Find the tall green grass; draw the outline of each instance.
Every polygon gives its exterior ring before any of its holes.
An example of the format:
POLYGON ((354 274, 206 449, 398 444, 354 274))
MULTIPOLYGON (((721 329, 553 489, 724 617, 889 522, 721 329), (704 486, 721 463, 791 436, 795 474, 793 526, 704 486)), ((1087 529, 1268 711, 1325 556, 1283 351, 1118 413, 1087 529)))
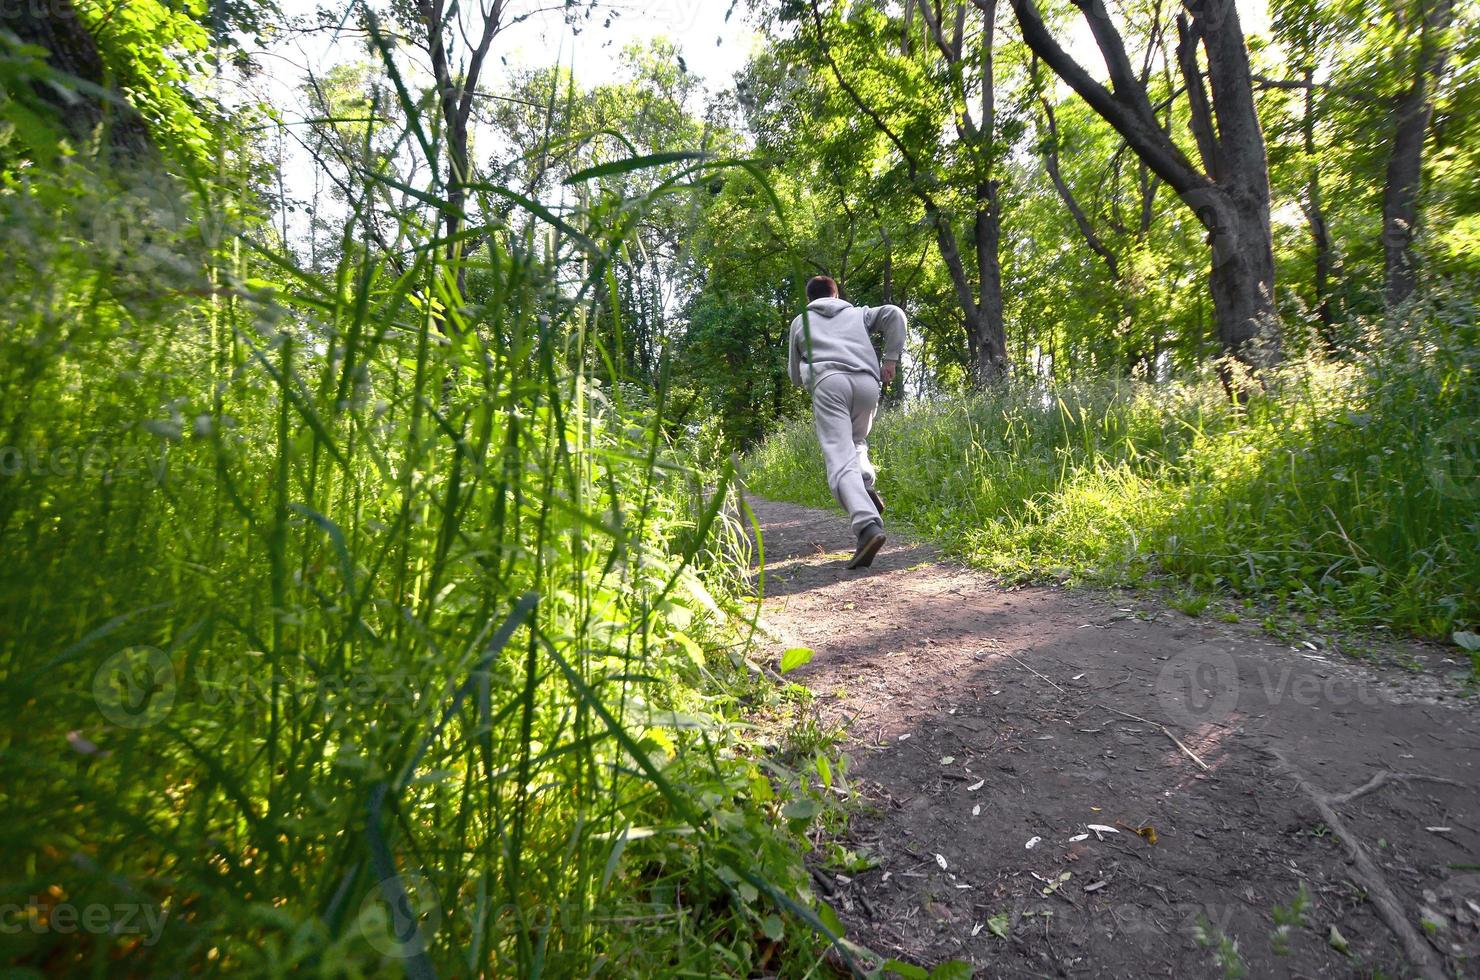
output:
MULTIPOLYGON (((364 212, 351 215, 329 275, 304 270, 251 216, 252 197, 217 173, 101 174, 82 157, 56 168, 10 171, 0 195, 7 261, 0 357, 0 833, 0 958, 28 975, 222 973, 409 976, 748 975, 757 963, 806 972, 829 910, 815 901, 800 857, 813 805, 784 809, 813 790, 741 736, 738 702, 755 693, 742 608, 728 593, 749 560, 724 473, 700 470, 663 435, 661 391, 634 405, 606 376, 594 326, 620 331, 602 249, 619 246, 606 221, 628 220, 642 202, 528 224, 471 226, 465 256, 437 237, 444 200, 436 182, 415 191, 434 208, 401 215, 373 249, 364 212)), ((368 172, 357 200, 374 199, 389 175, 368 172)))
MULTIPOLYGON (((911 404, 880 415, 870 447, 891 512, 960 555, 992 571, 1023 577, 1066 574, 1122 583, 1168 573, 1199 591, 1276 600, 1303 617, 1337 616, 1349 626, 1388 626, 1444 640, 1480 620, 1480 470, 1476 470, 1480 435, 1479 343, 1473 306, 1456 300, 1419 307, 1408 320, 1372 332, 1366 354, 1354 362, 1304 362, 1287 366, 1246 406, 1233 405, 1213 381, 1160 385, 1094 379, 1052 388, 1018 381, 979 395, 911 404)), ((822 506, 831 502, 809 423, 799 422, 776 433, 748 462, 747 482, 758 492, 822 506)))

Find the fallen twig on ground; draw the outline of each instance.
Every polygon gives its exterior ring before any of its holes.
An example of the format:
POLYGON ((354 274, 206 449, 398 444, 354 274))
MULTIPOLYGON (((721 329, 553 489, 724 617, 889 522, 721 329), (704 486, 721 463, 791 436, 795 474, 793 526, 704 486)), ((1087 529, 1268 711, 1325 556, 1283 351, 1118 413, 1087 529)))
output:
POLYGON ((1105 710, 1115 713, 1132 720, 1155 727, 1167 736, 1175 745, 1204 771, 1210 771, 1210 767, 1179 739, 1165 726, 1150 720, 1100 704, 1098 706, 1105 710))
MULTIPOLYGON (((1306 780, 1303 774, 1276 749, 1264 748, 1288 773, 1316 807, 1327 827, 1337 834, 1352 860, 1355 870, 1380 916, 1399 940, 1409 961, 1425 980, 1444 980, 1448 975, 1436 952, 1411 924, 1382 872, 1371 859, 1359 840, 1354 836, 1334 809, 1333 804, 1355 799, 1359 792, 1332 795, 1321 792, 1306 780)), ((1360 789, 1365 792, 1381 784, 1375 778, 1360 789)))
POLYGON ((1067 693, 1065 689, 1037 670, 1029 665, 1023 662, 1010 653, 1003 654, 1049 684, 1061 693, 1067 693))

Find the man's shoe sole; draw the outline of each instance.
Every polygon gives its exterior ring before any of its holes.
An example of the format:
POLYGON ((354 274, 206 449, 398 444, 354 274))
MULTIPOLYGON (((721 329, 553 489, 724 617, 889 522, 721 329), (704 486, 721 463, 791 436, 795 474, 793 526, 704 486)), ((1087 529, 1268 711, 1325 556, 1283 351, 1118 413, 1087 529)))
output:
POLYGON ((885 504, 881 495, 873 487, 866 487, 866 491, 880 516, 884 515, 885 509, 885 504))
POLYGON ((885 542, 887 536, 881 532, 859 546, 852 559, 847 565, 847 569, 856 569, 862 567, 869 567, 885 542))

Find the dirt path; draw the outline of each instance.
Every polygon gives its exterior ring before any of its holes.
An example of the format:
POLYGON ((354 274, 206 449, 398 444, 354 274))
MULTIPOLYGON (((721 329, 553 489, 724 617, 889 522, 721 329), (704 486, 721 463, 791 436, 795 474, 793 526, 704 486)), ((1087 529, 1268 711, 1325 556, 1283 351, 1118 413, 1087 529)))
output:
POLYGON ((841 514, 752 500, 763 528, 767 565, 763 619, 777 646, 812 647, 815 659, 792 675, 816 691, 825 717, 848 725, 849 780, 867 804, 852 822, 848 846, 874 854, 878 866, 855 874, 821 873, 853 939, 880 953, 928 965, 957 957, 974 963, 980 976, 1209 976, 1236 975, 1239 960, 1253 977, 1480 976, 1480 711, 1439 674, 1361 665, 1342 656, 1282 645, 1253 626, 1194 619, 1150 601, 1043 587, 1002 588, 989 577, 942 560, 932 548, 894 536, 871 570, 845 572, 846 526, 841 514), (1309 902, 1301 924, 1279 930, 1303 883, 1309 902), (1318 807, 1312 794, 1362 793, 1318 807), (1154 827, 1154 845, 1135 832, 1154 827))

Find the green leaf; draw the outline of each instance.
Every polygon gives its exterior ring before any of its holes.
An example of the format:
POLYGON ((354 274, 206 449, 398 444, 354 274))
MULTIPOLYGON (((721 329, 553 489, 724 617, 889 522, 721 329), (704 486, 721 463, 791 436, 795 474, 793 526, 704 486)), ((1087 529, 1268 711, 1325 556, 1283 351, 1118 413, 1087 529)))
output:
POLYGON ((782 809, 783 816, 792 820, 811 820, 821 811, 818 803, 809 799, 797 799, 786 804, 782 809))
POLYGON ((836 937, 841 938, 845 933, 845 928, 835 910, 827 902, 819 901, 817 909, 818 917, 825 927, 836 937))
POLYGON ((1473 632, 1467 631, 1457 631, 1452 634, 1452 639, 1455 644, 1466 651, 1475 652, 1480 651, 1480 636, 1473 632))
POLYGON ((882 965, 882 969, 886 970, 908 980, 928 980, 930 975, 924 968, 894 959, 890 959, 882 965))
POLYGON ((598 893, 604 893, 608 886, 619 864, 621 856, 626 847, 629 837, 630 825, 618 835, 604 867, 598 893))
POLYGON ((562 182, 567 185, 597 177, 614 175, 674 162, 689 160, 702 160, 710 158, 711 154, 700 151, 670 151, 632 157, 606 163, 584 169, 572 174, 562 182))
POLYGON ((785 933, 781 919, 776 914, 769 914, 763 919, 762 926, 762 931, 765 936, 773 941, 780 941, 785 933))
POLYGON ((974 973, 974 968, 970 963, 960 960, 952 960, 941 963, 932 970, 929 975, 930 980, 970 980, 974 973))
POLYGON ((338 561, 340 573, 345 585, 346 593, 352 596, 356 593, 354 566, 350 557, 343 532, 335 522, 312 508, 294 502, 289 504, 290 509, 310 519, 329 537, 338 561))
POLYGON ((797 647, 786 650, 781 659, 780 672, 784 675, 810 662, 814 655, 814 651, 809 648, 797 647))
POLYGON ((674 639, 688 656, 690 663, 694 666, 702 669, 706 663, 702 649, 693 639, 683 632, 679 631, 674 633, 674 639))
POLYGON ((1003 912, 990 917, 987 921, 987 927, 992 934, 1002 939, 1007 939, 1009 935, 1010 921, 1008 913, 1003 912))

